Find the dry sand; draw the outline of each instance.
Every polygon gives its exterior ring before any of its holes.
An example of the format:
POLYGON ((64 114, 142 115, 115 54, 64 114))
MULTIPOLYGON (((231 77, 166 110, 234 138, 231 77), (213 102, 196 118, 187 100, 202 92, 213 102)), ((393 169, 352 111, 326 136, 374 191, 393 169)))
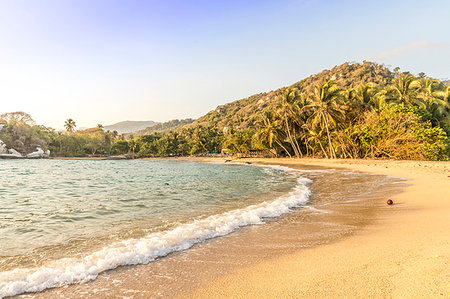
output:
MULTIPOLYGON (((372 173, 385 174, 412 179, 405 191, 391 196, 395 204, 389 206, 377 201, 375 208, 369 208, 363 215, 363 209, 357 205, 347 211, 369 221, 362 223, 351 233, 317 246, 303 248, 299 246, 278 254, 276 250, 266 250, 268 243, 296 244, 296 240, 284 241, 282 236, 305 226, 285 225, 300 214, 293 213, 270 225, 245 228, 224 238, 200 244, 189 250, 173 254, 146 265, 123 267, 103 273, 95 281, 47 290, 41 293, 23 295, 28 298, 122 298, 126 297, 141 298, 165 297, 200 298, 352 298, 450 298, 450 272, 449 267, 450 245, 450 162, 423 162, 401 161, 285 159, 248 159, 237 162, 280 164, 295 168, 303 165, 322 166, 329 168, 344 168, 372 173), (253 232, 266 229, 274 231, 273 226, 288 230, 270 234, 253 232), (282 240, 262 240, 261 236, 269 235, 282 240)), ((189 160, 199 161, 222 160, 198 158, 189 160)), ((184 158, 175 158, 172 160, 187 160, 184 158)))
MULTIPOLYGON (((195 298, 337 298, 348 297, 377 298, 450 298, 450 269, 449 265, 450 245, 450 162, 381 161, 361 160, 323 160, 303 159, 299 160, 285 159, 270 159, 265 162, 292 165, 297 163, 330 167, 343 167, 359 171, 391 175, 411 179, 411 185, 402 193, 392 197, 395 204, 384 208, 378 221, 364 228, 356 234, 337 242, 313 248, 301 250, 295 253, 275 258, 253 266, 239 269, 198 289, 188 297, 195 298)), ((249 161, 262 161, 254 159, 249 161)))

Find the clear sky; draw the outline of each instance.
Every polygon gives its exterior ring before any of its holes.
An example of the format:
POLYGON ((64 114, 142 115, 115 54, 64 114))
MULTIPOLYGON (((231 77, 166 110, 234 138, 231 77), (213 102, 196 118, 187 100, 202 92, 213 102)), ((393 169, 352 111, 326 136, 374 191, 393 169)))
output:
POLYGON ((383 1, 338 1, 290 0, 265 1, 225 0, 186 1, 80 0, 0 0, 0 112, 23 111, 30 113, 38 123, 62 129, 65 118, 73 118, 79 127, 90 127, 99 123, 106 125, 125 120, 147 120, 164 121, 175 118, 198 117, 219 105, 260 92, 272 90, 293 83, 322 70, 347 61, 370 60, 417 73, 422 71, 435 78, 450 78, 450 1, 383 1))

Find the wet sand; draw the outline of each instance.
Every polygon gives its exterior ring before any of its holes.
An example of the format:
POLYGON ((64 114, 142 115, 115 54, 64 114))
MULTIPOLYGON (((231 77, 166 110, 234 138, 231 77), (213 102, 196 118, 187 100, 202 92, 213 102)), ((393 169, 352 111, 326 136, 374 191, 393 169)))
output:
POLYGON ((197 290, 185 297, 198 298, 369 298, 448 298, 450 293, 450 269, 449 265, 450 245, 450 162, 385 161, 351 160, 328 161, 307 159, 300 161, 291 160, 283 162, 290 165, 298 163, 331 167, 344 167, 360 171, 392 175, 411 179, 410 185, 404 192, 391 196, 395 204, 391 206, 381 205, 375 221, 363 227, 356 233, 337 242, 302 250, 234 271, 197 290))
MULTIPOLYGON (((278 267, 282 261, 298 265, 297 259, 303 260, 305 255, 342 242, 370 231, 385 220, 385 213, 394 211, 385 207, 385 200, 388 195, 398 194, 405 184, 390 184, 375 188, 365 188, 370 185, 371 175, 357 175, 338 170, 331 173, 312 172, 303 174, 315 180, 311 187, 314 192, 308 205, 275 221, 271 221, 264 225, 246 227, 230 235, 205 242, 183 252, 174 253, 149 264, 123 267, 101 274, 95 281, 52 289, 36 294, 27 294, 22 296, 41 298, 69 298, 90 297, 101 298, 124 297, 144 298, 161 297, 278 297, 287 295, 296 297, 297 291, 293 289, 291 294, 284 289, 278 293, 276 286, 282 287, 286 281, 283 276, 277 278, 267 271, 261 271, 258 267, 265 269, 278 269, 281 273, 289 273, 278 267), (274 286, 258 276, 265 274, 274 286)), ((307 169, 317 169, 330 168, 329 164, 315 165, 313 160, 250 160, 251 163, 283 164, 293 168, 307 169)), ((318 270, 314 267, 310 269, 292 269, 294 277, 309 277, 310 272, 318 270)), ((389 208, 399 208, 404 204, 399 204, 389 208)), ((333 169, 343 165, 331 165, 333 169)), ((320 259, 328 260, 332 264, 328 256, 320 259)), ((200 159, 205 162, 212 159, 200 159)))

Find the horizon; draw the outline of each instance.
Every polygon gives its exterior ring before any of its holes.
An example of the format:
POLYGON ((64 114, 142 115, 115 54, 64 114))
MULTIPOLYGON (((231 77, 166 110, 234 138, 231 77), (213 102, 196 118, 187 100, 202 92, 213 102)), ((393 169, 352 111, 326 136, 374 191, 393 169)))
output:
POLYGON ((450 54, 450 38, 444 33, 450 22, 445 15, 450 8, 450 2, 434 1, 423 7, 419 1, 409 2, 405 8, 406 1, 361 4, 355 1, 345 1, 338 4, 327 1, 283 1, 210 3, 206 1, 173 1, 161 3, 157 1, 135 1, 125 4, 118 1, 39 1, 0 1, 0 65, 2 107, 0 113, 22 111, 29 113, 38 123, 61 130, 66 119, 73 118, 79 127, 93 127, 100 123, 105 126, 127 120, 164 122, 172 119, 197 118, 221 105, 259 93, 280 88, 345 62, 368 60, 413 73, 425 72, 429 76, 440 79, 449 78, 450 54), (422 19, 420 26, 413 26, 422 19))

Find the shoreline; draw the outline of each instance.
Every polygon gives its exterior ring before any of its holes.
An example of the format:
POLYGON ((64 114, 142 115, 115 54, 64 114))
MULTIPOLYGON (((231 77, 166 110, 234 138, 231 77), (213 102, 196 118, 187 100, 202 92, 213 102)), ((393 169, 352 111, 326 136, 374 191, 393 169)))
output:
MULTIPOLYGON (((189 263, 183 262, 183 259, 191 259, 201 252, 209 254, 208 260, 216 260, 205 270, 214 272, 224 259, 230 264, 236 263, 217 275, 204 275, 195 283, 186 287, 186 282, 184 288, 177 285, 165 286, 175 288, 169 294, 175 296, 185 296, 193 291, 193 297, 201 296, 202 292, 209 289, 214 281, 230 277, 234 272, 260 265, 270 260, 275 256, 282 257, 297 252, 304 252, 303 244, 299 243, 300 247, 294 247, 289 250, 282 250, 278 252, 274 256, 258 249, 258 245, 251 242, 262 238, 255 238, 249 230, 261 229, 253 225, 225 237, 204 242, 196 247, 184 252, 175 253, 146 265, 120 267, 102 274, 94 281, 84 284, 79 284, 53 289, 49 289, 41 293, 23 294, 39 298, 54 298, 62 296, 71 297, 78 295, 88 295, 96 297, 108 297, 121 294, 125 295, 124 291, 133 292, 135 296, 142 297, 153 289, 150 285, 145 286, 144 282, 149 283, 149 279, 158 281, 164 284, 168 284, 163 280, 158 280, 158 275, 173 262, 179 269, 181 259, 181 266, 191 270, 195 273, 198 269, 192 267, 196 266, 196 261, 189 263), (227 253, 235 243, 239 243, 240 248, 233 253, 240 256, 241 264, 235 262, 236 256, 231 257, 227 253), (247 261, 245 255, 246 254, 256 255, 252 260, 247 261), (241 251, 242 246, 247 247, 252 244, 244 255, 241 251), (115 281, 122 280, 121 284, 111 284, 110 280, 115 281), (253 241, 247 241, 248 236, 253 241)), ((309 161, 289 159, 240 159, 235 162, 241 162, 255 164, 276 164, 294 168, 307 166, 309 161)), ((369 208, 369 214, 360 208, 349 209, 353 214, 362 212, 366 217, 361 217, 364 223, 358 224, 356 229, 342 235, 345 239, 361 231, 361 227, 372 225, 374 208, 369 208)), ((173 158, 165 160, 187 160, 199 162, 225 162, 225 159, 209 158, 173 158)), ((282 225, 289 230, 289 234, 295 234, 296 229, 303 229, 304 223, 300 226, 291 225, 287 222, 282 225)), ((331 168, 339 168, 335 165, 328 165, 329 159, 322 165, 310 165, 331 168)), ((325 240, 325 244, 340 242, 336 237, 331 239, 325 240)), ((324 243, 320 242, 314 245, 306 246, 310 248, 322 248, 324 243)), ((183 281, 183 277, 176 273, 171 279, 183 281)), ((269 244, 268 246, 279 245, 276 241, 269 244)), ((321 221, 328 221, 328 215, 321 221)), ((263 234, 262 240, 266 238, 267 234, 263 234)), ((241 294, 234 294, 230 296, 241 296, 241 294)), ((375 211, 377 218, 380 213, 375 211)), ((380 209, 378 202, 376 210, 380 209)), ((262 226, 268 228, 270 224, 262 226)), ((312 226, 314 230, 320 228, 312 226)), ((285 222, 283 218, 280 222, 285 222)), ((275 232, 268 230, 265 232, 275 232)), ((204 296, 210 297, 210 294, 204 296)), ((198 261, 202 263, 206 261, 198 261)))
POLYGON ((307 249, 265 261, 259 264, 238 269, 195 290, 187 298, 227 298, 234 297, 245 298, 256 297, 260 298, 329 297, 348 297, 443 298, 450 294, 450 286, 447 281, 450 274, 449 261, 450 251, 448 229, 450 225, 450 201, 447 196, 450 185, 450 162, 409 161, 284 159, 241 159, 253 163, 278 163, 287 166, 295 164, 343 168, 370 173, 375 173, 407 178, 409 185, 404 191, 391 197, 395 201, 393 206, 384 206, 379 213, 379 219, 374 223, 362 228, 354 234, 336 242, 307 249))

